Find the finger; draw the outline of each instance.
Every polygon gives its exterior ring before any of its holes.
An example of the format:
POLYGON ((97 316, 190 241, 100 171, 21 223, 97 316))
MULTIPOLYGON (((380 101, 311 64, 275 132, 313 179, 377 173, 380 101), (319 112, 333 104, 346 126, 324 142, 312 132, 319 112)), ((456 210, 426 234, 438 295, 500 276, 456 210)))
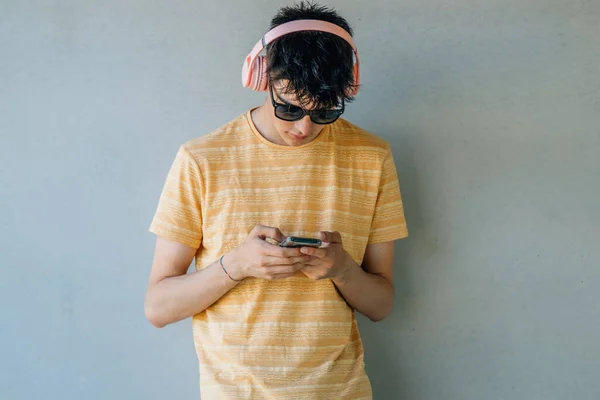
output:
POLYGON ((283 257, 265 256, 264 265, 269 267, 279 265, 293 265, 297 263, 303 263, 311 260, 311 256, 307 255, 302 255, 294 257, 283 257))
POLYGON ((315 256, 311 256, 311 259, 305 262, 306 265, 318 266, 322 265, 323 261, 323 259, 327 257, 327 255, 320 257, 315 256))
POLYGON ((338 231, 332 231, 334 232, 330 232, 331 242, 332 243, 342 243, 342 237, 340 232, 338 231))
POLYGON ((307 266, 300 270, 301 274, 302 273, 306 276, 311 279, 318 274, 318 268, 313 266, 307 266))
POLYGON ((268 243, 272 245, 279 246, 280 243, 282 243, 278 241, 269 237, 266 237, 265 240, 268 243))
POLYGON ((268 237, 278 242, 284 241, 285 237, 282 233, 278 228, 260 225, 256 225, 253 229, 251 233, 254 237, 259 237, 264 240, 268 237))
MULTIPOLYGON (((305 262, 300 262, 290 265, 285 265, 272 267, 268 267, 269 271, 273 271, 273 268, 281 268, 284 272, 282 273, 293 272, 294 272, 302 269, 306 267, 306 266, 305 262)), ((277 274, 282 272, 276 271, 276 275, 277 274)))
POLYGON ((329 237, 328 232, 324 231, 320 231, 318 235, 319 239, 323 242, 329 242, 329 237))
POLYGON ((342 241, 341 234, 337 231, 323 231, 319 232, 319 237, 323 243, 342 243, 342 241))
POLYGON ((292 274, 306 266, 302 263, 297 263, 292 265, 277 265, 266 267, 265 272, 265 277, 267 278, 279 275, 292 274))
POLYGON ((305 263, 305 267, 302 269, 305 270, 308 268, 315 268, 319 267, 322 263, 323 262, 316 258, 315 260, 309 261, 305 263))
POLYGON ((280 279, 284 279, 289 278, 295 275, 295 271, 294 273, 284 274, 280 274, 274 275, 266 279, 276 280, 280 279))
POLYGON ((263 247, 265 255, 276 257, 298 257, 303 255, 300 251, 300 248, 284 247, 275 246, 267 244, 267 246, 263 247))
POLYGON ((327 249, 325 248, 319 248, 304 247, 300 248, 301 254, 305 254, 313 257, 320 258, 324 258, 327 254, 327 249))

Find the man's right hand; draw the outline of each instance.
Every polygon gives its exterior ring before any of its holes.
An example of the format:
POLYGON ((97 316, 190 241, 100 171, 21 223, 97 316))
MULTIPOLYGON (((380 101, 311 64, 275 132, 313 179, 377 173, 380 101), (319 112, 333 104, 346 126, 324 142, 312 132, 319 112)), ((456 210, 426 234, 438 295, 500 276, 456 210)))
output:
POLYGON ((278 228, 256 225, 242 244, 232 250, 223 257, 223 265, 233 279, 240 280, 249 277, 254 277, 266 279, 281 279, 293 276, 297 271, 305 266, 306 261, 310 260, 311 256, 302 254, 299 248, 285 248, 270 243, 265 240, 270 238, 278 242, 284 241, 285 237, 278 228))

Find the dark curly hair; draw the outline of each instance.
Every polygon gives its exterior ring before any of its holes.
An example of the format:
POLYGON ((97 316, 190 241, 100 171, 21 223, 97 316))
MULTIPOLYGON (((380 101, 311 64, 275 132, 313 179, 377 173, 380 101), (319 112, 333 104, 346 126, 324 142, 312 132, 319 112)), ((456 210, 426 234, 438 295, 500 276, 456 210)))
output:
MULTIPOLYGON (((355 87, 353 72, 354 61, 352 47, 343 39, 333 34, 317 31, 305 31, 291 33, 275 40, 267 46, 267 70, 271 81, 285 80, 289 83, 283 88, 284 93, 296 95, 301 106, 305 107, 310 103, 314 104, 314 108, 333 108, 339 106, 342 99, 346 102, 352 101, 353 97, 348 95, 348 90, 355 87)), ((302 1, 296 5, 281 8, 271 22, 271 29, 286 22, 303 19, 313 19, 326 21, 336 24, 352 35, 352 29, 346 20, 333 9, 306 1, 302 1)))

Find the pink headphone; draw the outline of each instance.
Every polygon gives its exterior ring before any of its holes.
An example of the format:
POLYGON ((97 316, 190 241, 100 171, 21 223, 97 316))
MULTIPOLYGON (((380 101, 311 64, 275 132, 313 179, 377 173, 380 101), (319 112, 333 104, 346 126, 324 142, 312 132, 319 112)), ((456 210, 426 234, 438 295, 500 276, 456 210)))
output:
POLYGON ((360 82, 360 63, 358 53, 355 45, 350 34, 338 25, 324 21, 318 20, 297 20, 282 24, 267 32, 262 39, 258 41, 250 53, 244 61, 242 72, 242 82, 243 86, 256 91, 266 91, 268 86, 267 67, 267 61, 266 56, 259 56, 259 53, 270 43, 280 37, 293 32, 304 31, 320 31, 334 34, 346 40, 351 46, 355 56, 355 62, 353 67, 354 81, 356 89, 350 91, 349 95, 353 96, 357 93, 360 82))

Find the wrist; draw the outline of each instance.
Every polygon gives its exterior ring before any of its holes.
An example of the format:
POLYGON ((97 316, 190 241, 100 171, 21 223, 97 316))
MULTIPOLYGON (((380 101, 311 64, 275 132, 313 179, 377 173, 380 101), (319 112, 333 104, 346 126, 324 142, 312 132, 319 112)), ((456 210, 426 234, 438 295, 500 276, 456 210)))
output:
POLYGON ((356 262, 352 258, 349 254, 346 253, 345 261, 340 266, 338 274, 332 278, 333 281, 336 286, 340 286, 345 285, 348 281, 352 279, 352 276, 358 271, 356 270, 360 268, 356 262))
POLYGON ((237 254, 234 249, 224 254, 222 260, 221 260, 223 268, 232 280, 237 282, 247 278, 242 270, 241 266, 242 264, 238 260, 237 254))

